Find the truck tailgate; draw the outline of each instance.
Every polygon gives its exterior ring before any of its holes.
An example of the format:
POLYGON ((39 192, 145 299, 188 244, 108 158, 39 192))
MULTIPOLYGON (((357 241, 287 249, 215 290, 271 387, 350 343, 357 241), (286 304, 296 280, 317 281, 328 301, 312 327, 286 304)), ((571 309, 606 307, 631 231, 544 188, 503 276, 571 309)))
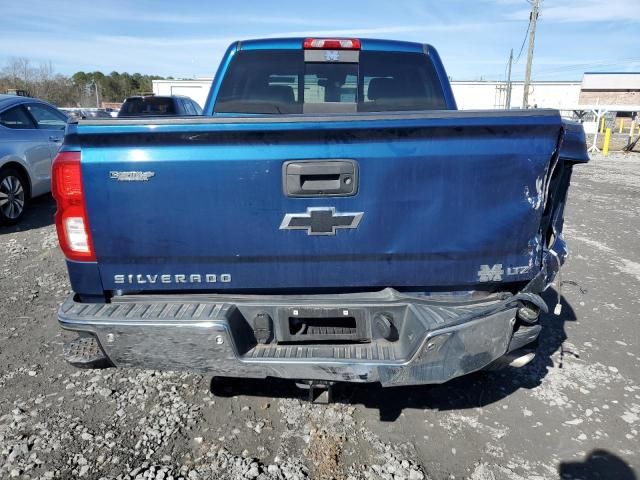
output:
MULTIPOLYGON (((82 122, 68 132, 65 149, 81 148, 83 178, 90 227, 104 289, 131 291, 172 290, 232 290, 396 287, 400 288, 473 287, 483 282, 520 281, 532 278, 539 271, 542 247, 540 231, 550 168, 556 160, 564 126, 555 111, 525 112, 445 112, 327 116, 290 116, 82 122), (354 195, 289 196, 286 188, 285 161, 349 161, 356 168, 354 195)), ((334 178, 315 177, 321 183, 334 178)))

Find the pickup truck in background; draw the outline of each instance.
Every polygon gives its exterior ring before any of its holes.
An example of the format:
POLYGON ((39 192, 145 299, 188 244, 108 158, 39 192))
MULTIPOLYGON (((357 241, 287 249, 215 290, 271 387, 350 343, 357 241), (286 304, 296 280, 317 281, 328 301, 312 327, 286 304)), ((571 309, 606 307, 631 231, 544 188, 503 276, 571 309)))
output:
POLYGON ((59 325, 80 335, 63 348, 67 361, 82 368, 108 366, 201 371, 217 376, 261 378, 276 377, 315 382, 378 382, 384 386, 439 383, 509 359, 531 359, 530 345, 540 333, 539 314, 548 307, 539 295, 553 282, 568 252, 562 234, 564 209, 573 165, 588 162, 582 126, 564 120, 553 110, 495 111, 458 111, 440 57, 430 45, 385 40, 296 38, 236 42, 228 49, 214 79, 203 116, 81 121, 69 125, 62 150, 53 164, 57 230, 74 292, 58 310, 59 325))
POLYGON ((167 96, 145 95, 129 97, 124 101, 117 115, 118 118, 142 117, 157 116, 179 116, 202 115, 202 108, 195 101, 188 97, 177 95, 167 96))

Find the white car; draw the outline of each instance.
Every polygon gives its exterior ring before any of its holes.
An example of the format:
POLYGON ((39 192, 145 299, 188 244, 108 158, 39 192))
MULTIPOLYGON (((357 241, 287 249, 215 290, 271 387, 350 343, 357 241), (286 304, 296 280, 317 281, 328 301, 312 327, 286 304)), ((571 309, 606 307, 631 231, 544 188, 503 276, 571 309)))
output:
POLYGON ((14 224, 20 220, 30 199, 49 192, 51 180, 51 162, 61 146, 68 117, 48 103, 34 98, 10 95, 0 95, 0 224, 14 224))

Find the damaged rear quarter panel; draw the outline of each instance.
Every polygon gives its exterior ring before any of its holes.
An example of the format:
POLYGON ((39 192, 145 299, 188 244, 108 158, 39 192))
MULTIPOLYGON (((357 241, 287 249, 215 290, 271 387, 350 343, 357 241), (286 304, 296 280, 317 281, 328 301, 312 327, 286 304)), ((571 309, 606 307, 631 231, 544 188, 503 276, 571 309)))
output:
POLYGON ((563 133, 559 147, 558 161, 555 170, 551 173, 545 207, 541 222, 540 232, 542 243, 540 265, 540 270, 538 274, 527 287, 527 291, 542 291, 551 285, 568 255, 568 247, 563 235, 564 214, 573 167, 578 164, 587 163, 589 158, 586 148, 586 139, 583 127, 580 123, 569 121, 563 121, 563 133))

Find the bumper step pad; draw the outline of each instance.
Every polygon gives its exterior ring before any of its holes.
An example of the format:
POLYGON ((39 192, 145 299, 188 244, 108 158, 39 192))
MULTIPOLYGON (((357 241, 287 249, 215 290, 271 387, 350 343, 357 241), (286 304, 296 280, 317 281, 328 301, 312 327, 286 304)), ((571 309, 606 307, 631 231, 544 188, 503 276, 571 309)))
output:
POLYGON ((113 366, 103 351, 97 339, 92 336, 81 336, 63 345, 63 354, 66 361, 72 365, 79 368, 89 368, 91 369, 112 367, 113 366))
POLYGON ((383 341, 379 341, 367 344, 345 345, 284 345, 278 344, 262 345, 258 345, 249 351, 244 357, 258 359, 329 359, 370 360, 393 361, 397 360, 393 346, 389 344, 383 344, 383 341))

